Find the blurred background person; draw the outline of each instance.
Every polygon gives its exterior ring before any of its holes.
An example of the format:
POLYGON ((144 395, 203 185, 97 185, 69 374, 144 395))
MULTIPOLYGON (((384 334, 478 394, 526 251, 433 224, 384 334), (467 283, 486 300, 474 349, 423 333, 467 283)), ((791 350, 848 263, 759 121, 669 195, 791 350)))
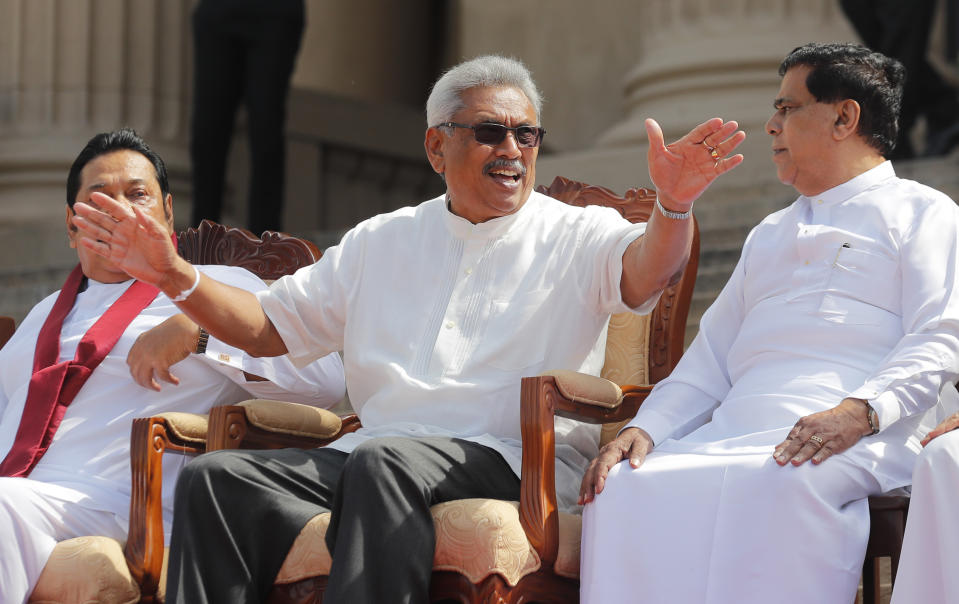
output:
POLYGON ((889 159, 906 159, 921 155, 931 156, 944 155, 959 143, 959 95, 955 86, 941 75, 927 59, 928 46, 937 0, 916 0, 909 2, 894 0, 841 0, 840 4, 847 17, 867 46, 888 56, 898 59, 906 68, 906 80, 900 117, 900 128, 897 143, 889 159), (915 149, 910 135, 920 116, 926 119, 925 147, 921 149, 915 149))
POLYGON ((194 90, 190 140, 193 192, 192 225, 196 227, 203 218, 219 221, 223 203, 227 158, 236 118, 236 111, 241 100, 246 108, 250 155, 247 228, 257 234, 265 230, 280 230, 284 192, 285 143, 284 132, 289 85, 305 24, 304 0, 199 0, 193 13, 194 57, 194 90))

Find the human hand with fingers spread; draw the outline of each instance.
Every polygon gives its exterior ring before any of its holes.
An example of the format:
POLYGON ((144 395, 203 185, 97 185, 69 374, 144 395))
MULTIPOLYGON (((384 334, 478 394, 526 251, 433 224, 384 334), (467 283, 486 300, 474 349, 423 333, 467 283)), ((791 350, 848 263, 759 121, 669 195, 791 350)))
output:
POLYGON ((80 201, 74 204, 75 217, 71 220, 83 236, 79 244, 109 260, 133 278, 160 287, 162 281, 177 261, 184 262, 178 255, 171 239, 169 229, 155 218, 134 205, 122 203, 100 192, 92 192, 88 203, 80 201))
POLYGON ((811 459, 813 464, 820 464, 829 457, 843 452, 855 444, 862 437, 873 433, 873 429, 868 417, 869 408, 865 400, 860 399, 846 398, 838 405, 831 409, 803 417, 795 425, 785 440, 776 447, 773 456, 777 463, 782 466, 788 463, 797 466, 811 459))
POLYGON ((603 490, 606 478, 611 468, 624 459, 628 459, 632 468, 639 468, 644 461, 646 456, 654 448, 654 443, 647 432, 639 428, 632 427, 623 430, 616 438, 608 443, 600 450, 599 454, 589 465, 582 481, 578 503, 584 505, 590 502, 603 490))
POLYGON ((720 118, 712 118, 694 128, 687 134, 675 142, 665 146, 663 131, 654 119, 647 119, 645 123, 650 145, 648 153, 649 172, 662 204, 669 210, 677 212, 686 212, 703 191, 720 175, 738 166, 744 159, 741 154, 730 155, 746 138, 746 133, 738 129, 738 123, 734 121, 724 121, 720 118))

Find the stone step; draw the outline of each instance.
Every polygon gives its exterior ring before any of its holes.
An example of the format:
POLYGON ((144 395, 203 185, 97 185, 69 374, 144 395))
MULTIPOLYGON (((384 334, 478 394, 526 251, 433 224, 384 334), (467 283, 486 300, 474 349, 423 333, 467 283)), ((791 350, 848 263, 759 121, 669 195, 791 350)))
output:
POLYGON ((742 221, 722 223, 718 224, 700 225, 700 235, 701 243, 707 246, 712 245, 719 245, 730 244, 741 245, 751 229, 759 220, 754 221, 742 221))
POLYGON ((694 291, 694 299, 697 293, 710 294, 717 294, 725 285, 732 273, 734 268, 734 264, 722 264, 709 267, 701 268, 698 273, 694 291))
POLYGON ((741 254, 741 245, 736 246, 708 247, 701 247, 698 273, 701 273, 708 268, 718 266, 729 266, 731 270, 737 263, 741 254))
POLYGON ((13 317, 18 325, 33 306, 38 302, 61 287, 67 276, 73 268, 73 264, 63 266, 54 266, 24 269, 0 269, 0 315, 13 317))

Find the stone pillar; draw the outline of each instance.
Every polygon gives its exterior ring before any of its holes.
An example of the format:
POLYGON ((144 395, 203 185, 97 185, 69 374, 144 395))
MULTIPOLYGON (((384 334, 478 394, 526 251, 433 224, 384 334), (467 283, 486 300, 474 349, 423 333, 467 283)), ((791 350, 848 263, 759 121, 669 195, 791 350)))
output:
POLYGON ((772 175, 768 162, 769 141, 763 127, 772 112, 772 102, 779 85, 777 68, 783 57, 794 47, 810 41, 856 41, 856 36, 844 18, 837 0, 648 0, 642 3, 642 31, 636 38, 638 61, 624 79, 626 118, 600 137, 598 147, 644 145, 646 141, 644 123, 645 117, 654 117, 662 126, 669 139, 687 132, 693 125, 714 116, 737 120, 749 137, 742 147, 749 160, 740 170, 750 179, 772 175))
MULTIPOLYGON (((547 182, 557 173, 605 184, 617 190, 648 183, 645 160, 646 138, 644 119, 654 117, 662 126, 668 142, 684 134, 693 126, 715 116, 737 120, 748 136, 740 148, 747 160, 710 190, 710 198, 740 201, 744 196, 761 201, 759 208, 743 217, 747 221, 761 215, 793 193, 778 185, 770 158, 770 139, 764 130, 780 80, 776 70, 783 57, 796 46, 812 41, 857 41, 836 0, 646 0, 638 5, 640 16, 633 41, 636 60, 623 79, 624 118, 600 135, 596 144, 587 150, 544 157, 538 167, 538 182, 547 182)), ((711 222, 704 204, 701 220, 711 222)))
MULTIPOLYGON (((17 275, 23 276, 24 298, 37 299, 33 289, 49 292, 59 287, 59 274, 77 260, 74 252, 67 247, 64 228, 65 180, 71 162, 87 140, 97 132, 128 126, 136 128, 165 159, 176 190, 186 190, 189 165, 186 149, 190 63, 189 16, 193 0, 0 0, 0 238, 5 252, 0 256, 0 276, 5 277, 5 301, 15 294, 17 275), (34 283, 48 273, 50 283, 34 283)), ((189 216, 186 202, 177 205, 180 218, 189 216)), ((9 304, 0 304, 0 315, 9 304)))

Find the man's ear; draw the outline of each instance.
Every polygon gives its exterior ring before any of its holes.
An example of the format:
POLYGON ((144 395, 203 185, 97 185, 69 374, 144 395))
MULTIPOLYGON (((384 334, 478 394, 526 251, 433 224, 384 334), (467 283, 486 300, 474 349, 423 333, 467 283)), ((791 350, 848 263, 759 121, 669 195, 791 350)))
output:
POLYGON ((168 193, 164 200, 164 215, 171 232, 175 231, 174 230, 174 222, 172 201, 172 194, 168 193))
POLYGON ((858 126, 861 114, 861 107, 857 101, 851 99, 847 99, 836 104, 836 108, 837 116, 834 125, 834 135, 838 141, 858 133, 858 126))
POLYGON ((68 205, 66 205, 66 227, 70 249, 77 249, 77 240, 79 236, 77 227, 72 224, 72 218, 74 215, 72 208, 68 205))
POLYGON ((441 174, 445 173, 445 166, 444 149, 447 138, 438 128, 430 128, 426 130, 424 145, 429 162, 436 173, 441 174))

